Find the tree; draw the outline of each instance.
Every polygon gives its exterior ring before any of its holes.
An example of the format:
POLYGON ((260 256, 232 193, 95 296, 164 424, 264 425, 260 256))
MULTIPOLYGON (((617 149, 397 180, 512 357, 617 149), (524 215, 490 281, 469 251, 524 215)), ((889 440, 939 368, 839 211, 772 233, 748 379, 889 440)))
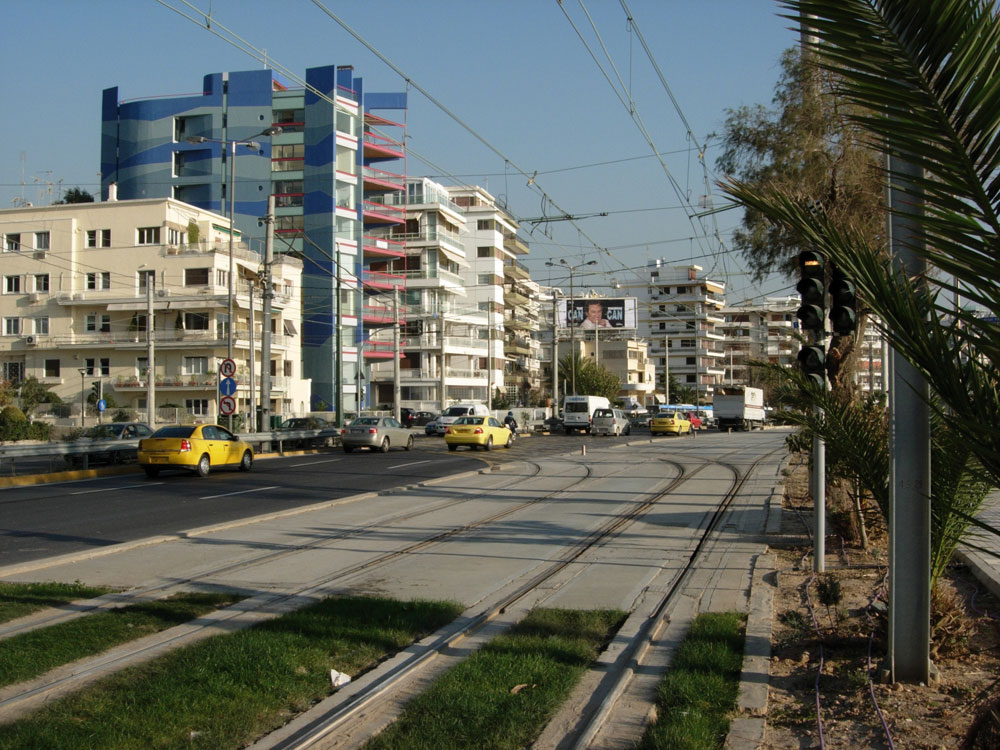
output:
POLYGON ((62 199, 56 204, 68 204, 91 203, 95 200, 93 195, 87 191, 76 186, 65 191, 62 199))
POLYGON ((63 402, 58 394, 52 393, 48 384, 42 384, 35 376, 30 376, 21 381, 18 387, 20 402, 20 408, 26 417, 30 415, 37 405, 44 403, 58 404, 63 402))
MULTIPOLYGON (((576 379, 576 393, 580 395, 589 395, 604 396, 612 402, 616 399, 621 388, 621 380, 602 365, 596 364, 589 358, 584 357, 577 353, 575 359, 576 379)), ((560 359, 559 366, 561 373, 570 373, 574 365, 573 354, 568 354, 560 359)))

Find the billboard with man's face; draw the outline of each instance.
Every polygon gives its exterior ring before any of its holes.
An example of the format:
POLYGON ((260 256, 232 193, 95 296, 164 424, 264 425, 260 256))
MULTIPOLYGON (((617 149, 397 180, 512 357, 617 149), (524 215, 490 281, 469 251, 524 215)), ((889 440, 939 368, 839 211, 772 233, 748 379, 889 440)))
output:
POLYGON ((572 300, 572 306, 569 299, 560 299, 557 308, 558 323, 561 328, 574 327, 584 330, 634 329, 637 327, 636 298, 584 298, 572 300))

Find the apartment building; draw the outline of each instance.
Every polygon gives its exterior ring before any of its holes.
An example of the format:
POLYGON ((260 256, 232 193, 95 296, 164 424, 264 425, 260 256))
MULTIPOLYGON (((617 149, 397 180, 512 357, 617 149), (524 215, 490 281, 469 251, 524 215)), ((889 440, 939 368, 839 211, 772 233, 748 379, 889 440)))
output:
POLYGON ((649 343, 649 355, 658 365, 659 378, 657 399, 663 399, 663 373, 665 368, 680 383, 695 389, 699 403, 711 403, 716 384, 721 384, 725 374, 724 361, 725 357, 724 336, 720 327, 726 322, 720 311, 725 307, 724 283, 709 278, 698 265, 671 266, 663 258, 648 263, 637 279, 616 282, 616 287, 637 298, 638 335, 649 343))
MULTIPOLYGON (((149 366, 147 350, 147 308, 152 305, 152 330, 155 347, 153 367, 156 405, 172 404, 197 419, 213 420, 218 417, 217 376, 219 362, 227 355, 229 332, 230 225, 227 218, 170 198, 117 201, 112 187, 110 202, 0 210, 0 264, 3 288, 0 297, 0 367, 5 380, 35 377, 63 399, 75 405, 93 380, 102 380, 105 394, 121 407, 145 412, 149 366)), ((300 413, 309 409, 310 383, 301 373, 301 261, 288 255, 277 259, 272 269, 271 409, 274 414, 300 413)), ((262 257, 248 248, 237 231, 233 239, 233 351, 237 366, 237 414, 249 416, 251 403, 259 393, 260 364, 262 257)))
POLYGON ((228 213, 232 204, 235 224, 247 244, 259 249, 265 233, 260 220, 266 213, 268 195, 275 195, 275 252, 302 258, 302 369, 312 381, 312 408, 346 410, 359 406, 363 385, 362 356, 377 359, 393 355, 366 341, 392 321, 386 316, 397 280, 378 276, 374 268, 388 257, 403 257, 402 249, 385 238, 391 228, 401 226, 404 219, 398 198, 404 190, 402 120, 406 94, 367 92, 351 66, 328 65, 305 70, 305 87, 290 85, 268 69, 204 75, 200 93, 121 101, 117 86, 103 91, 101 169, 104 196, 114 182, 122 199, 169 197, 218 213, 228 213))
POLYGON ((741 304, 726 307, 720 312, 725 321, 719 328, 725 338, 723 364, 725 375, 722 381, 724 385, 746 386, 758 382, 751 373, 748 363, 752 361, 760 361, 789 366, 796 366, 796 358, 801 345, 797 337, 799 326, 796 313, 802 302, 798 296, 767 298, 762 302, 748 300, 741 304))

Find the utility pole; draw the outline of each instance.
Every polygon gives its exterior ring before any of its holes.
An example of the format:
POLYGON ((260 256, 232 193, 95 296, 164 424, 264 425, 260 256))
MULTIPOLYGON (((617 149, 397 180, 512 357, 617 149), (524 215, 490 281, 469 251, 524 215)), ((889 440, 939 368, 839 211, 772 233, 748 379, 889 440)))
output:
POLYGON ((401 393, 400 378, 400 326, 399 303, 399 289, 398 285, 394 285, 393 290, 393 304, 394 312, 393 335, 393 384, 394 416, 397 421, 400 420, 401 415, 400 404, 401 393))
POLYGON ((248 422, 247 430, 252 433, 258 431, 257 423, 256 400, 255 375, 255 325, 254 302, 254 284, 250 281, 248 290, 249 312, 249 380, 250 402, 250 416, 248 422))
POLYGON ((155 280, 155 272, 146 272, 146 316, 147 346, 147 424, 155 430, 155 379, 154 375, 155 363, 154 324, 153 291, 155 280))
POLYGON ((559 394, 558 379, 558 342, 558 299, 553 288, 553 320, 552 335, 553 339, 552 346, 552 407, 553 411, 552 416, 555 417, 558 413, 559 394))
POLYGON ((273 288, 272 269, 273 259, 274 219, 275 197, 269 195, 267 215, 264 219, 266 226, 265 248, 263 276, 264 280, 263 295, 261 353, 260 416, 260 431, 270 431, 270 403, 271 377, 270 373, 272 336, 271 331, 273 288))

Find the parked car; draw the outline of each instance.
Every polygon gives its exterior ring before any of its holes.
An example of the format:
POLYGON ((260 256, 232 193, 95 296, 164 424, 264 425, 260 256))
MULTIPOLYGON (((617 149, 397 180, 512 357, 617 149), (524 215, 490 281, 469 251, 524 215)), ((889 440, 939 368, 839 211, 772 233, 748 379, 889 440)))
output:
POLYGON ((180 468, 190 470, 203 477, 208 475, 213 467, 224 466, 236 466, 241 471, 249 471, 253 463, 253 450, 250 444, 241 440, 234 434, 220 425, 207 424, 203 425, 174 425, 162 427, 154 432, 151 436, 140 441, 138 451, 138 461, 148 477, 156 477, 164 468, 180 468))
POLYGON ((433 421, 436 421, 438 415, 434 412, 428 411, 419 411, 415 414, 412 426, 424 426, 433 421))
POLYGON ((691 429, 700 429, 704 426, 702 420, 696 412, 690 411, 686 412, 681 412, 681 415, 689 421, 691 425, 691 429))
POLYGON ((402 407, 400 409, 400 420, 403 425, 407 427, 410 427, 414 426, 414 422, 417 412, 414 408, 402 407))
POLYGON ((412 450, 414 443, 414 436, 409 430, 393 417, 383 417, 363 416, 356 419, 341 431, 341 438, 344 451, 350 453, 356 448, 368 448, 372 450, 379 450, 384 453, 389 451, 391 447, 402 448, 406 450, 412 450))
POLYGON ((672 433, 677 435, 690 433, 691 429, 691 423, 678 412, 668 411, 661 411, 654 416, 650 422, 650 430, 653 435, 672 433))
POLYGON ((622 410, 615 408, 599 408, 594 411, 591 427, 591 435, 607 435, 612 436, 629 435, 631 430, 631 424, 626 414, 622 410))
MULTIPOLYGON (((123 441, 139 439, 153 435, 153 431, 147 424, 139 422, 113 422, 92 427, 84 435, 85 439, 105 441, 123 441)), ((137 459, 137 448, 110 445, 106 448, 102 447, 87 451, 86 458, 88 465, 96 463, 121 463, 133 461, 137 459)), ((83 466, 85 457, 83 453, 71 453, 65 455, 64 459, 69 466, 76 468, 83 466)))
MULTIPOLYGON (((317 417, 287 418, 274 432, 279 433, 286 432, 308 430, 330 430, 335 427, 330 421, 317 417)), ((333 445, 333 435, 317 436, 318 437, 282 440, 283 446, 289 448, 316 448, 333 445)))
POLYGON ((445 441, 450 451, 455 451, 461 445, 478 448, 483 448, 488 451, 496 445, 501 445, 509 449, 514 441, 514 434, 493 416, 460 416, 456 421, 445 428, 445 441))
POLYGON ((425 435, 434 436, 441 434, 443 434, 438 432, 438 424, 435 418, 435 420, 430 421, 425 424, 425 435))

